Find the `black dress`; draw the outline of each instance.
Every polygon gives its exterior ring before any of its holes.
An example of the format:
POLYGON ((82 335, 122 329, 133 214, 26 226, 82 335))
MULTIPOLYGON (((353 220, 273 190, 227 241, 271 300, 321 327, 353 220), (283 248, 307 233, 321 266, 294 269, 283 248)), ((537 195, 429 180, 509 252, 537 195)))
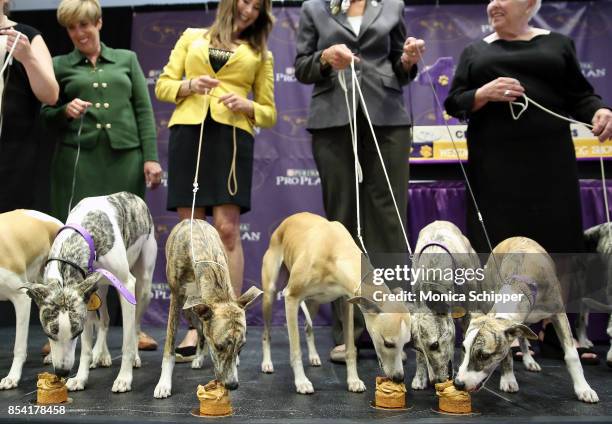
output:
MULTIPOLYGON (((499 77, 511 77, 519 80, 528 96, 540 104, 558 113, 589 124, 597 109, 604 107, 600 97, 594 94, 592 87, 582 75, 571 39, 557 33, 536 36, 531 41, 513 41, 497 40, 490 44, 483 41, 474 42, 463 51, 445 107, 449 114, 468 121, 468 174, 494 247, 500 241, 513 236, 524 236, 534 239, 550 252, 579 252, 583 250, 581 208, 575 152, 568 123, 551 116, 532 105, 519 119, 514 121, 507 102, 490 102, 476 112, 471 112, 476 89, 499 77)), ((488 253, 489 249, 469 195, 467 220, 468 236, 477 252, 488 253)))
MULTIPOLYGON (((197 194, 195 207, 204 207, 206 215, 212 215, 212 207, 227 204, 240 206, 240 213, 250 212, 253 159, 254 155, 254 137, 245 130, 216 122, 208 113, 204 122, 203 140, 198 180, 199 189, 197 194), (235 160, 235 179, 231 173, 232 164, 235 160), (236 144, 234 145, 234 130, 236 144)), ((195 173, 201 125, 190 125, 178 124, 171 127, 170 132, 168 166, 168 190, 167 209, 174 212, 180 207, 191 207, 193 199, 193 181, 195 173)), ((211 65, 217 73, 231 57, 232 52, 210 47, 209 52, 211 65)))
MULTIPOLYGON (((20 208, 34 209, 47 212, 49 208, 49 181, 50 163, 54 146, 52 137, 41 137, 40 123, 39 119, 41 104, 32 91, 24 66, 15 58, 1 77, 5 79, 2 103, 2 124, 0 136, 0 213, 20 208)), ((41 33, 37 30, 26 25, 18 24, 13 28, 27 36, 29 41, 41 33)))

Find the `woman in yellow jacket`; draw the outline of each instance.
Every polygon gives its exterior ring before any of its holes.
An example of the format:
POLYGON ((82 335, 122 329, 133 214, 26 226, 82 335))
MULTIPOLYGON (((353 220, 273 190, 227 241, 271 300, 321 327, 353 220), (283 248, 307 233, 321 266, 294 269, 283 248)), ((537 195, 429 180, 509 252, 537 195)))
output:
POLYGON ((275 123, 273 58, 266 46, 273 24, 270 0, 220 0, 215 21, 209 29, 187 29, 178 41, 156 85, 156 95, 159 100, 175 103, 176 107, 169 124, 170 130, 168 176, 168 210, 177 210, 181 219, 190 218, 193 183, 200 139, 202 144, 195 214, 195 218, 203 219, 212 214, 215 227, 219 233, 228 255, 232 284, 237 295, 242 291, 244 261, 239 230, 240 214, 249 211, 252 174, 254 127, 272 127, 275 123), (252 100, 247 98, 252 92, 252 100))

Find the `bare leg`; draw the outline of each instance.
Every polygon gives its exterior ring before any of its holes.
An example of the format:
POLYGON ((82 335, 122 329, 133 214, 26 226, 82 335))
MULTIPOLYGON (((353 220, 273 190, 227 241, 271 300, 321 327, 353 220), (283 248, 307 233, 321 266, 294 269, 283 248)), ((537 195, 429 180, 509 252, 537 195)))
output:
POLYGON ((222 205, 213 207, 213 213, 214 225, 220 236, 224 246, 228 259, 228 263, 232 285, 233 286, 236 297, 240 297, 242 290, 244 266, 244 259, 242 245, 240 235, 240 208, 235 205, 222 205))

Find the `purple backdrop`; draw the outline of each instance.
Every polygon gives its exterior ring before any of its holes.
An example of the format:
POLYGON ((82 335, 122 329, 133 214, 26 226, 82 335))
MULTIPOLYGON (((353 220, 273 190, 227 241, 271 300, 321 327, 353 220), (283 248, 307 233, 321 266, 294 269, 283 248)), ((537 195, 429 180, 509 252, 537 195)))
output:
MULTIPOLYGON (((260 264, 272 231, 288 215, 301 211, 323 214, 319 179, 311 153, 310 138, 304 129, 311 88, 295 81, 293 65, 299 8, 275 7, 276 24, 268 45, 275 58, 275 88, 279 122, 274 128, 261 131, 256 137, 251 213, 243 215, 241 231, 245 256, 245 288, 260 284, 260 264)), ((454 64, 463 48, 470 42, 489 33, 484 5, 406 7, 405 16, 409 34, 425 39, 428 47, 424 58, 426 63, 433 64, 440 58, 447 57, 430 70, 439 94, 444 97, 454 64)), ((609 44, 612 32, 612 0, 587 3, 545 3, 536 21, 536 25, 571 35, 574 39, 585 74, 608 103, 612 97, 612 85, 605 85, 606 69, 612 66, 612 57, 600 47, 609 44)), ((161 163, 166 168, 168 133, 166 126, 174 105, 156 102, 153 90, 155 80, 168 59, 169 54, 177 39, 185 28, 208 26, 214 18, 214 11, 197 12, 169 12, 139 13, 134 16, 132 44, 149 79, 149 85, 157 120, 161 163)), ((436 183, 411 183, 408 228, 412 245, 420 228, 435 219, 447 219, 465 228, 465 202, 463 182, 440 182, 436 183)), ((154 298, 145 319, 149 325, 166 325, 169 296, 165 276, 164 245, 168 234, 177 221, 177 215, 165 210, 166 192, 165 185, 161 189, 148 193, 148 201, 155 220, 157 237, 160 248, 154 280, 154 298)), ((412 105, 417 124, 431 125, 443 122, 443 113, 436 113, 429 81, 422 77, 406 93, 406 101, 412 105)), ((585 226, 604 221, 601 190, 596 183, 582 182, 585 226)), ((273 323, 284 324, 284 305, 277 299, 274 310, 273 323)), ((261 311, 259 305, 248 313, 249 324, 261 324, 261 311)), ((329 309, 324 308, 315 323, 326 325, 329 321, 329 309)))

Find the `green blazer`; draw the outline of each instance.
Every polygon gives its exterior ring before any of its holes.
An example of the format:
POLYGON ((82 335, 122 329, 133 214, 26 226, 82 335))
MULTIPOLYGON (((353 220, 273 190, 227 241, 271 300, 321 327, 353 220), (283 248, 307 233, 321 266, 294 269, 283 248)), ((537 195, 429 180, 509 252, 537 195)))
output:
POLYGON ((102 43, 100 56, 95 66, 77 49, 66 55, 57 56, 53 58, 55 74, 60 86, 60 98, 55 106, 43 106, 42 114, 46 124, 58 131, 62 143, 76 146, 78 142, 78 133, 81 121, 67 118, 65 112, 66 105, 75 98, 93 103, 84 116, 80 139, 81 147, 86 150, 95 148, 100 138, 105 135, 113 149, 121 150, 141 147, 144 161, 158 161, 155 120, 145 77, 134 52, 126 50, 108 48, 102 43))

